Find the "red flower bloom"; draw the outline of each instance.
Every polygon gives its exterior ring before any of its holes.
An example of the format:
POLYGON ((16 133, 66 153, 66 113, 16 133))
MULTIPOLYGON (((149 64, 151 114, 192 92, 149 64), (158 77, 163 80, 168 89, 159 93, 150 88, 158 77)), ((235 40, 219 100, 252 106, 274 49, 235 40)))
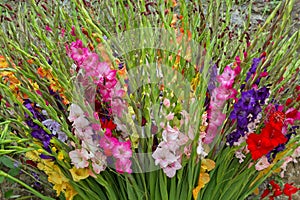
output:
POLYGON ((260 158, 264 155, 268 153, 269 151, 273 149, 273 145, 272 147, 271 144, 269 140, 269 138, 265 137, 264 138, 262 134, 259 134, 251 133, 248 137, 246 141, 248 145, 248 148, 252 156, 252 160, 256 160, 260 158))
POLYGON ((273 198, 281 195, 282 195, 282 192, 279 184, 277 184, 273 179, 272 181, 271 179, 270 184, 272 187, 273 195, 269 197, 271 198, 269 199, 275 199, 273 198))
POLYGON ((114 124, 112 120, 108 120, 104 119, 106 120, 100 120, 102 130, 103 129, 107 129, 114 130, 116 128, 116 124, 114 124))
POLYGON ((288 199, 291 200, 292 200, 292 195, 295 194, 299 189, 300 191, 300 188, 298 188, 292 185, 294 183, 290 184, 286 183, 284 186, 283 193, 290 198, 288 199))
POLYGON ((285 115, 284 113, 279 111, 275 111, 275 112, 271 114, 269 118, 269 122, 271 125, 271 126, 280 131, 281 131, 284 123, 285 115))
POLYGON ((260 198, 261 199, 262 199, 269 195, 271 191, 267 188, 268 189, 265 189, 260 198))
POLYGON ((286 143, 288 139, 282 134, 281 129, 280 131, 276 128, 276 124, 275 126, 270 124, 266 124, 266 125, 263 129, 261 134, 263 138, 264 137, 268 138, 269 142, 272 147, 272 149, 276 147, 280 144, 282 144, 286 143))
POLYGON ((272 180, 268 183, 272 186, 273 191, 274 190, 280 190, 280 185, 275 182, 276 181, 272 180))
POLYGON ((288 106, 293 102, 292 98, 288 98, 286 101, 286 106, 288 106))

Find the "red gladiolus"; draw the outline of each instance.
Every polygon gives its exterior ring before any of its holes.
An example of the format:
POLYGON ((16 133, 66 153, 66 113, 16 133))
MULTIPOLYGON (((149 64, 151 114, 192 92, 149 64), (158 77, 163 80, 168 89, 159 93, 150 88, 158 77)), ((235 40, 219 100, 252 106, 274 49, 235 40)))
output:
POLYGON ((277 111, 273 113, 272 113, 270 117, 269 118, 269 122, 271 126, 277 130, 281 131, 284 123, 285 115, 283 112, 277 111))
POLYGON ((269 139, 269 143, 272 145, 272 149, 269 150, 271 150, 281 144, 283 144, 287 142, 287 138, 282 134, 282 132, 275 128, 274 127, 273 125, 267 124, 264 128, 261 134, 263 138, 264 137, 265 137, 269 139))
POLYGON ((261 199, 262 199, 269 195, 271 191, 267 188, 268 189, 265 189, 260 198, 261 199))
POLYGON ((112 120, 108 120, 104 119, 106 120, 100 120, 102 130, 103 129, 107 129, 114 130, 116 128, 116 124, 114 124, 112 120))
POLYGON ((290 198, 288 199, 291 200, 292 200, 292 195, 295 194, 299 189, 300 191, 300 188, 298 188, 294 186, 291 184, 286 183, 284 186, 283 193, 290 198))
POLYGON ((273 148, 270 144, 269 139, 265 137, 262 137, 262 134, 259 134, 251 133, 248 137, 246 141, 248 145, 248 148, 251 153, 253 161, 254 160, 256 160, 260 158, 264 155, 268 153, 273 148))
POLYGON ((287 142, 287 138, 283 135, 281 131, 282 127, 281 125, 275 124, 274 122, 270 124, 269 123, 263 128, 260 134, 251 133, 248 137, 246 141, 248 145, 248 148, 252 156, 252 160, 256 160, 262 157, 262 156, 266 154, 279 145, 287 142))

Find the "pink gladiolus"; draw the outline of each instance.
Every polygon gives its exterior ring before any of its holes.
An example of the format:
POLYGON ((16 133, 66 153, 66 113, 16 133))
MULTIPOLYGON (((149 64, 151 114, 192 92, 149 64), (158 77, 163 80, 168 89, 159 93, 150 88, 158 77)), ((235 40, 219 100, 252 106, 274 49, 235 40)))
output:
POLYGON ((217 99, 222 100, 223 102, 231 98, 235 98, 235 97, 237 93, 238 92, 234 89, 229 89, 222 86, 219 87, 215 89, 217 92, 217 99))
POLYGON ((125 142, 120 142, 116 144, 116 146, 112 149, 112 153, 115 158, 122 159, 127 159, 131 158, 132 155, 131 144, 129 140, 125 142))
POLYGON ((77 40, 76 42, 72 42, 68 52, 70 57, 74 60, 80 64, 87 58, 88 54, 88 48, 84 48, 81 40, 77 40))
POLYGON ((131 164, 132 166, 132 161, 129 159, 117 159, 115 164, 116 168, 116 170, 117 172, 122 174, 123 173, 130 173, 128 174, 132 173, 131 164))
POLYGON ((93 130, 97 131, 101 130, 101 125, 99 124, 93 124, 91 125, 93 129, 93 130))
POLYGON ((217 76, 217 78, 218 82, 222 84, 221 85, 227 88, 231 88, 233 84, 235 76, 235 74, 234 70, 232 70, 230 66, 226 66, 222 74, 223 75, 217 76))
POLYGON ((104 135, 105 136, 101 137, 100 141, 99 144, 100 142, 100 147, 103 148, 104 152, 106 156, 112 156, 113 154, 112 152, 115 147, 119 144, 119 142, 116 138, 112 137, 108 137, 104 135))

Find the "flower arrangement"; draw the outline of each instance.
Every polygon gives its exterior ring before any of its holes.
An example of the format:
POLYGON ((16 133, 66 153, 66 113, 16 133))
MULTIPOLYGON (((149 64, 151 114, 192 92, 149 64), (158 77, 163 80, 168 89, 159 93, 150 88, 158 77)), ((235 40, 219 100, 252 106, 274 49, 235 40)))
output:
MULTIPOLYGON (((7 4, 0 10, 6 18, 1 34, 0 67, 0 97, 1 101, 0 126, 2 126, 0 154, 12 158, 17 155, 32 167, 43 172, 58 197, 64 199, 245 199, 251 194, 271 175, 283 178, 288 162, 295 162, 300 155, 299 129, 300 113, 299 109, 300 89, 298 53, 300 31, 289 35, 289 17, 294 1, 286 1, 279 4, 259 29, 250 33, 250 12, 244 27, 236 30, 232 25, 230 12, 233 2, 212 1, 205 6, 198 2, 170 1, 149 2, 141 0, 137 2, 127 1, 96 3, 85 1, 53 2, 51 9, 47 4, 32 0, 30 5, 22 1, 16 9, 7 4), (225 5, 227 10, 222 10, 225 5)), ((262 194, 261 198, 270 197, 270 199, 283 194, 291 198, 300 188, 287 182, 282 189, 279 184, 272 181, 262 194)), ((0 176, 14 180, 42 199, 50 199, 24 183, 0 169, 0 176)))

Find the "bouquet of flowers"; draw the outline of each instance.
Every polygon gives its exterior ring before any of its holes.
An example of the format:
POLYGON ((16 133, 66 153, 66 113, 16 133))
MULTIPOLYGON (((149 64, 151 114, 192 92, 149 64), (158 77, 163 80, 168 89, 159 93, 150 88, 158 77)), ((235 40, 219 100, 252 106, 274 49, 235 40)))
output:
MULTIPOLYGON (((299 68, 299 31, 290 35, 290 16, 294 1, 280 2, 263 25, 256 30, 250 30, 251 3, 243 26, 238 26, 232 21, 230 9, 235 6, 231 0, 206 3, 179 1, 109 1, 99 2, 75 0, 49 3, 32 0, 30 4, 21 1, 17 6, 3 5, 1 11, 5 17, 1 31, 0 69, 1 125, 2 129, 0 155, 11 157, 18 155, 23 162, 40 171, 51 185, 60 199, 245 199, 257 189, 271 175, 278 173, 283 178, 287 163, 294 161, 300 156, 299 127, 300 113, 299 109, 300 91, 299 68)), ((283 194, 290 197, 300 189, 296 186, 286 183, 282 192, 278 183, 272 182, 272 190, 267 188, 261 197, 273 197, 283 194)), ((0 175, 18 182, 34 194, 43 199, 51 199, 3 170, 0 170, 0 175)))

